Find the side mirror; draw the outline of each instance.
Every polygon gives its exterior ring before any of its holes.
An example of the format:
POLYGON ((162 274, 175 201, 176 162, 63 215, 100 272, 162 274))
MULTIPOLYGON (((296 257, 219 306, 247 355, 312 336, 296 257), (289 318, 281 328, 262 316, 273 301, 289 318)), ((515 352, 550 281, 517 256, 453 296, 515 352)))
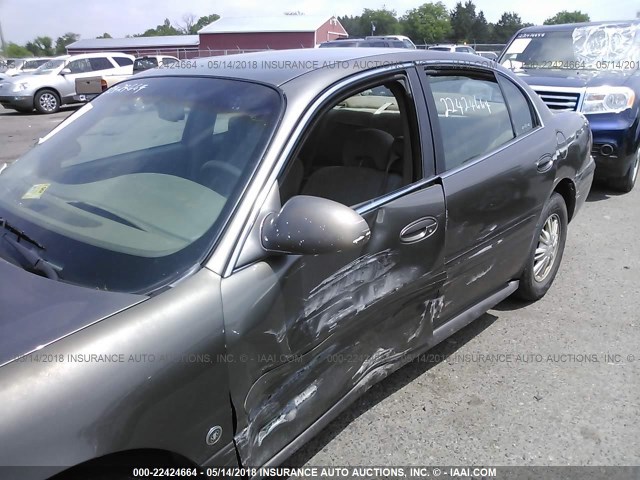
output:
POLYGON ((68 68, 64 68, 60 71, 60 75, 68 75, 72 73, 70 69, 68 68))
POLYGON ((266 217, 261 230, 261 240, 263 248, 268 251, 295 254, 313 254, 332 253, 346 250, 357 247, 367 242, 370 236, 370 230, 365 220, 352 209, 344 205, 324 198, 299 195, 291 198, 282 208, 279 213, 273 213, 266 217))

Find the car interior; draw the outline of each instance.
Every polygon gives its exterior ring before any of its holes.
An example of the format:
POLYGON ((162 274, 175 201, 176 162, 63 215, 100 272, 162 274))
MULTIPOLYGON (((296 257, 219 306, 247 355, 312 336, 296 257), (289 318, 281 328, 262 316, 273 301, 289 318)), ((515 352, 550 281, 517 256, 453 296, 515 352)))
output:
POLYGON ((294 195, 301 194, 327 198, 349 206, 357 205, 391 192, 414 181, 414 174, 418 171, 416 159, 418 148, 406 139, 416 138, 410 130, 409 116, 414 115, 406 99, 406 90, 401 82, 396 81, 362 90, 334 104, 317 119, 300 146, 294 159, 289 164, 280 180, 280 196, 283 204, 294 195))

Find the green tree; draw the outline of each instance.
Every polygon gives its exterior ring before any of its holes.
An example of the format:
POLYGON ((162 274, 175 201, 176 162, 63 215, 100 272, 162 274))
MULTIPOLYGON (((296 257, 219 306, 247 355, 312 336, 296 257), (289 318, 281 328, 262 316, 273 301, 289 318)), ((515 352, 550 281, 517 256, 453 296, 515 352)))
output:
POLYGON ((452 30, 451 27, 449 13, 445 5, 441 2, 435 3, 425 3, 417 8, 409 10, 400 20, 400 26, 403 33, 411 38, 418 43, 439 43, 449 36, 452 30))
POLYGON ((464 5, 460 2, 457 3, 453 11, 451 11, 450 20, 454 41, 461 43, 470 41, 471 34, 473 25, 476 20, 475 6, 471 0, 467 0, 464 5))
POLYGON ((26 49, 30 51, 33 55, 38 56, 53 56, 54 54, 53 42, 51 38, 47 36, 40 36, 33 40, 29 42, 25 45, 26 49))
POLYGON ((61 36, 57 38, 55 46, 55 53, 59 55, 66 54, 66 47, 72 43, 76 42, 80 37, 80 35, 72 32, 68 32, 61 36))
POLYGON ((368 35, 370 32, 370 26, 368 31, 363 31, 361 17, 359 16, 339 16, 337 18, 344 28, 350 37, 362 37, 368 35))
POLYGON ((188 34, 197 34, 198 31, 219 19, 221 17, 217 14, 213 14, 209 15, 200 17, 190 30, 188 34))
POLYGON ((100 39, 105 39, 112 38, 112 36, 108 33, 106 32, 99 36, 95 38, 100 39))
POLYGON ((14 58, 30 57, 33 56, 33 53, 25 47, 9 41, 6 45, 4 52, 7 57, 14 58))
POLYGON ((559 12, 555 15, 545 20, 544 23, 546 25, 550 25, 563 24, 574 23, 589 22, 590 18, 588 14, 576 10, 571 12, 564 10, 559 12))
POLYGON ((398 20, 396 17, 396 12, 393 10, 389 10, 384 7, 376 10, 365 8, 360 18, 360 26, 365 35, 384 35, 397 33, 398 25, 398 20))
POLYGON ((154 28, 146 30, 144 33, 135 36, 139 37, 158 36, 167 36, 180 35, 182 32, 177 28, 173 26, 167 17, 163 23, 163 24, 158 25, 154 28))
POLYGON ((505 43, 520 29, 532 25, 523 23, 519 15, 514 12, 504 12, 499 20, 495 25, 493 31, 493 35, 494 41, 501 43, 505 43))
POLYGON ((488 43, 491 33, 490 27, 484 15, 483 11, 480 11, 473 23, 471 29, 470 40, 474 43, 488 43))

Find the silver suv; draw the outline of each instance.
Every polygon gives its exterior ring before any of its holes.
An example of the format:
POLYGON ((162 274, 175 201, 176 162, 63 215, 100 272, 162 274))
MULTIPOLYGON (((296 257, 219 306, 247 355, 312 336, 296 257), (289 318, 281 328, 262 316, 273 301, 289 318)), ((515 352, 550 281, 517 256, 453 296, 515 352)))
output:
POLYGON ((51 59, 31 73, 5 79, 0 81, 0 103, 4 108, 16 110, 22 112, 31 112, 34 108, 41 113, 54 113, 58 111, 61 105, 74 103, 75 89, 75 80, 79 78, 101 75, 123 75, 132 74, 134 57, 123 53, 107 52, 60 56, 51 59))

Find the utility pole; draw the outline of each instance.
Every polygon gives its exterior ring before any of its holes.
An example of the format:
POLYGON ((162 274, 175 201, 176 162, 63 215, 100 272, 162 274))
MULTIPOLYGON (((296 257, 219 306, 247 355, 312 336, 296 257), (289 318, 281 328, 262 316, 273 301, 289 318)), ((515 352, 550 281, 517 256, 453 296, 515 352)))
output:
POLYGON ((6 45, 2 29, 1 22, 0 25, 0 52, 5 52, 6 48, 6 45))

